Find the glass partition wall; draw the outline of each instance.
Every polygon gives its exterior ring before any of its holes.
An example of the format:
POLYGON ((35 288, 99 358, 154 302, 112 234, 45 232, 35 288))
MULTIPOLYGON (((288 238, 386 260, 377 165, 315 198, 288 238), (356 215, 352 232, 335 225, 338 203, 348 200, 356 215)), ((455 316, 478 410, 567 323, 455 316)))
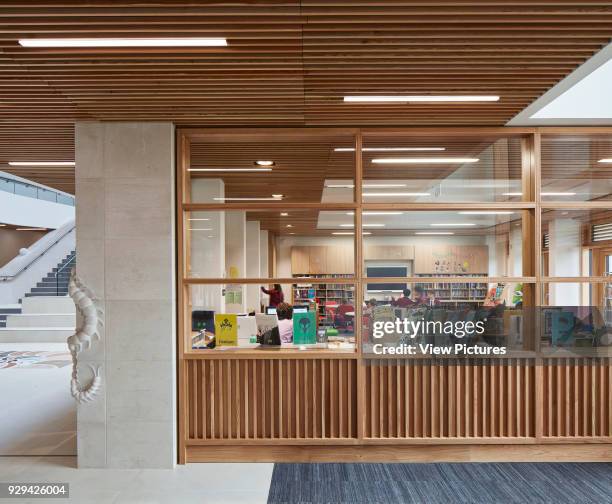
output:
MULTIPOLYGON (((492 299, 510 308, 584 303, 586 293, 566 281, 599 279, 588 299, 605 309, 612 231, 610 199, 612 136, 585 132, 546 134, 517 129, 487 130, 400 131, 313 129, 307 130, 184 130, 181 136, 181 163, 179 192, 185 350, 189 352, 214 349, 215 314, 236 314, 240 337, 216 350, 269 349, 254 344, 267 316, 276 315, 275 306, 283 302, 282 316, 293 321, 293 309, 312 314, 315 332, 296 345, 286 333, 280 349, 308 351, 340 350, 358 353, 365 312, 372 302, 382 305, 413 302, 415 289, 450 309, 477 308, 492 299), (255 315, 261 325, 246 319, 255 315)), ((527 349, 536 351, 541 338, 532 338, 527 349)))
MULTIPOLYGON (((460 389, 442 391, 455 380, 476 381, 465 397, 491 404, 491 411, 464 411, 474 419, 474 436, 531 438, 555 429, 540 428, 566 413, 550 404, 539 414, 536 395, 548 400, 556 371, 533 372, 531 365, 585 354, 577 347, 596 347, 593 357, 608 357, 612 342, 612 190, 612 131, 581 129, 454 128, 414 129, 182 129, 178 136, 178 238, 181 281, 179 323, 183 415, 182 447, 233 440, 300 438, 333 439, 337 444, 387 436, 410 439, 439 431, 438 439, 453 439, 452 417, 438 420, 449 425, 409 427, 403 435, 399 425, 382 428, 385 415, 406 414, 400 378, 430 398, 410 400, 415 408, 434 408, 435 400, 446 401, 460 389), (385 368, 372 368, 379 357, 372 354, 374 323, 381 313, 405 319, 417 312, 432 321, 483 321, 485 333, 466 342, 478 346, 507 345, 506 371, 493 378, 494 361, 482 362, 441 382, 424 380, 435 364, 424 362, 407 369, 391 358, 385 368), (272 424, 263 435, 249 407, 254 400, 272 424), (486 428, 490 415, 516 416, 518 424, 486 428), (294 417, 298 408, 314 407, 318 416, 312 419, 294 417), (219 425, 228 422, 239 402, 238 423, 225 432, 219 425), (380 394, 398 393, 393 406, 379 403, 380 394), (206 410, 205 401, 218 402, 220 410, 206 410), (495 401, 504 401, 501 413, 493 412, 495 401), (232 382, 228 395, 218 384, 232 382), (279 400, 276 410, 265 401, 279 400), (220 360, 217 367, 202 362, 220 360), (259 405, 258 393, 267 398, 259 405)), ((422 340, 444 346, 453 341, 447 334, 434 334, 422 340)), ((433 422, 433 409, 421 412, 433 422)))

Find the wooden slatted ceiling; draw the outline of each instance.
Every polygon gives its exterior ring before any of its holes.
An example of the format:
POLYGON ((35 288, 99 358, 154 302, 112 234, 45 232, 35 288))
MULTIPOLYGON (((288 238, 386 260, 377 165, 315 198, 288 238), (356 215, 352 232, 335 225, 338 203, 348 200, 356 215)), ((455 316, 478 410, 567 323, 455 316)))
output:
MULTIPOLYGON (((501 125, 609 42, 612 31, 612 2, 514 0, 510 2, 488 1, 438 1, 246 0, 234 2, 128 1, 63 1, 2 2, 0 15, 0 168, 10 159, 73 159, 73 122, 78 119, 117 120, 171 120, 183 125, 501 125), (108 37, 219 36, 228 38, 229 47, 214 49, 142 50, 24 49, 16 43, 20 37, 108 37), (498 94, 503 97, 499 103, 452 105, 348 105, 340 99, 347 94, 400 94, 498 94)), ((41 171, 36 180, 70 191, 70 184, 51 172, 41 171)))

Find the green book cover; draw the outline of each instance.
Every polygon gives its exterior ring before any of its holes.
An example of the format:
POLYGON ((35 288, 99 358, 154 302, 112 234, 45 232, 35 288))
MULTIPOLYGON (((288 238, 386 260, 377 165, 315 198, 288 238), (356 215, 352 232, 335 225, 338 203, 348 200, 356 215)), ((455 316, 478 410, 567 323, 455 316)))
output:
POLYGON ((293 342, 295 345, 314 344, 316 343, 316 330, 315 313, 311 311, 304 313, 294 313, 292 318, 293 322, 293 342))

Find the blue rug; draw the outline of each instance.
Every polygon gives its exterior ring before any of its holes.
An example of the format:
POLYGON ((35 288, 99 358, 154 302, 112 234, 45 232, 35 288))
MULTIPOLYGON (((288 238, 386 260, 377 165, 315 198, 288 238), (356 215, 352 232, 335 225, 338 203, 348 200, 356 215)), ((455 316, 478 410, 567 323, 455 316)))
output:
POLYGON ((352 503, 384 504, 393 503, 556 503, 612 503, 612 463, 450 463, 428 464, 334 464, 275 464, 268 500, 269 504, 325 503, 329 504, 352 503))

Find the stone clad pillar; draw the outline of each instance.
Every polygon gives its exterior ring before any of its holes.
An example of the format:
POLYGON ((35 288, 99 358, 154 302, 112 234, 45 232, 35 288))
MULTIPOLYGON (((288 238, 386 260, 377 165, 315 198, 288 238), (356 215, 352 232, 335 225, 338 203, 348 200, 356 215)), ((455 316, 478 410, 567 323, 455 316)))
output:
POLYGON ((80 355, 80 376, 86 379, 90 374, 88 363, 101 367, 103 381, 102 391, 92 403, 78 406, 78 459, 80 467, 155 468, 170 468, 176 463, 176 352, 175 296, 176 290, 174 227, 175 219, 174 128, 171 123, 113 123, 77 122, 76 127, 76 185, 77 271, 83 282, 90 287, 100 300, 105 325, 100 341, 95 342, 93 349, 80 355))

